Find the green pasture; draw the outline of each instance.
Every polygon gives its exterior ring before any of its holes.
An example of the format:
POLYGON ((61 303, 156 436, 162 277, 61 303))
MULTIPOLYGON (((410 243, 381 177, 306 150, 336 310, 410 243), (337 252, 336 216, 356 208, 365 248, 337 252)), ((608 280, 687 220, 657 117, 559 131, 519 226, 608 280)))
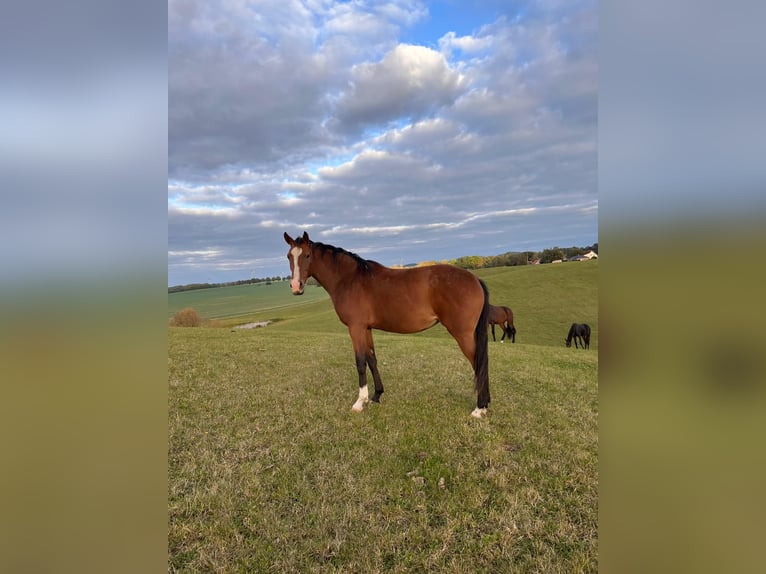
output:
POLYGON ((168 318, 184 307, 191 307, 197 310, 203 318, 219 319, 244 316, 256 310, 261 311, 277 312, 281 309, 298 305, 304 305, 328 298, 327 292, 318 287, 308 286, 302 296, 297 297, 292 294, 288 281, 279 281, 268 284, 264 283, 194 290, 168 294, 168 318))
MULTIPOLYGON (((589 323, 592 329, 591 349, 598 349, 598 307, 597 286, 598 260, 589 262, 494 268, 479 270, 475 273, 487 283, 492 304, 508 306, 514 311, 514 320, 517 331, 517 344, 559 345, 565 338, 572 322, 589 323)), ((194 307, 204 319, 217 319, 224 327, 255 321, 285 321, 286 325, 299 330, 346 333, 345 327, 338 321, 328 296, 320 286, 307 286, 303 295, 293 296, 287 281, 270 284, 224 287, 168 294, 168 316, 185 307, 194 307)), ((450 338, 446 330, 438 326, 416 336, 450 338)), ((501 336, 500 328, 496 328, 497 338, 501 336)))
POLYGON ((168 569, 175 572, 597 572, 598 333, 597 262, 479 270, 490 290, 492 301, 515 310, 518 343, 490 343, 490 385, 492 401, 487 418, 478 421, 469 415, 475 404, 471 368, 450 336, 439 326, 414 336, 375 332, 376 351, 386 393, 359 415, 349 410, 357 396, 357 380, 350 340, 322 289, 309 286, 303 298, 291 296, 286 284, 258 287, 281 287, 285 290, 247 307, 230 296, 232 288, 208 289, 206 318, 219 320, 216 327, 169 328, 169 508, 168 569), (594 328, 590 351, 565 348, 563 340, 571 322, 587 322, 594 328), (277 321, 264 329, 232 330, 234 324, 268 319, 277 321), (230 303, 215 305, 215 292, 225 294, 230 303))

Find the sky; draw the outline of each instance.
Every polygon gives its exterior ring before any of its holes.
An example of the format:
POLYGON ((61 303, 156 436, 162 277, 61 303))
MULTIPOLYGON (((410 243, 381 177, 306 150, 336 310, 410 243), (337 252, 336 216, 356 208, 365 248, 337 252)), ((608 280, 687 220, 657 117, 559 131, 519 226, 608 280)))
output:
POLYGON ((343 248, 386 265, 577 245, 586 246, 598 241, 597 150, 597 7, 595 1, 573 2, 444 1, 220 0, 170 0, 168 10, 168 285, 289 275, 284 231, 294 237, 307 231, 311 239, 343 248))

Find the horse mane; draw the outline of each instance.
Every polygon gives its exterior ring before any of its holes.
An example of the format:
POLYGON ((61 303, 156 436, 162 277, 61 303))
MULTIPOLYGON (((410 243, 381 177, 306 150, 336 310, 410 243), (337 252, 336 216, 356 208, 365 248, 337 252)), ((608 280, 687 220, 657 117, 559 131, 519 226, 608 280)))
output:
MULTIPOLYGON (((361 273, 370 273, 376 268, 384 267, 381 264, 372 260, 365 259, 354 253, 348 251, 342 248, 310 240, 309 242, 311 246, 320 250, 323 254, 330 253, 334 261, 336 261, 339 255, 349 257, 356 262, 358 271, 361 273)), ((303 242, 301 237, 295 241, 299 244, 303 242)))

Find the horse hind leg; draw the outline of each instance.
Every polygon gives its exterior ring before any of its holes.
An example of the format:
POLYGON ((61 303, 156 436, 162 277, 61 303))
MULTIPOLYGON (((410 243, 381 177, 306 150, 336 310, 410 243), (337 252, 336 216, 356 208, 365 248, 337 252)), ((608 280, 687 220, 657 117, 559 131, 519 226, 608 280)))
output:
MULTIPOLYGON (((476 354, 476 345, 473 332, 459 333, 455 333, 448 328, 448 330, 458 344, 461 350, 472 366, 476 376, 478 367, 475 362, 476 354)), ((477 406, 471 414, 477 418, 481 418, 485 413, 490 400, 488 385, 478 393, 477 406)))
POLYGON ((513 343, 515 343, 515 336, 516 332, 515 328, 512 324, 508 323, 506 323, 504 327, 504 334, 503 339, 507 336, 509 340, 513 343))
POLYGON ((470 356, 466 353, 467 357, 473 366, 475 378, 475 386, 477 393, 477 407, 472 411, 471 415, 479 419, 486 414, 491 399, 489 387, 487 347, 486 329, 480 329, 478 328, 470 339, 472 352, 470 356))

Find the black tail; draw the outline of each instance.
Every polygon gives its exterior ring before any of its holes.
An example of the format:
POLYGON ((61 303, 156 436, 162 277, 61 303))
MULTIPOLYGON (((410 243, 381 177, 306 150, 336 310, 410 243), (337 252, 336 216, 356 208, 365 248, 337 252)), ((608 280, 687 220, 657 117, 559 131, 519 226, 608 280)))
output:
MULTIPOLYGON (((475 390, 478 394, 479 402, 482 403, 485 396, 487 404, 489 400, 488 354, 488 336, 487 331, 489 319, 489 293, 487 288, 483 281, 479 280, 484 293, 484 303, 474 334, 475 344, 474 368, 475 372, 475 390)), ((486 407, 486 404, 479 404, 480 407, 486 407)))

